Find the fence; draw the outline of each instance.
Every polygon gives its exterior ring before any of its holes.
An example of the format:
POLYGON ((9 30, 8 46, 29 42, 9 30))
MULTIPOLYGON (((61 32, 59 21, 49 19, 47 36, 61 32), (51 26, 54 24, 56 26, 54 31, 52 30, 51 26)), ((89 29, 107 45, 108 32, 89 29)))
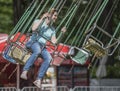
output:
POLYGON ((77 87, 74 87, 72 91, 120 91, 120 86, 82 86, 84 87, 80 86, 75 86, 77 87))
POLYGON ((14 87, 0 87, 0 91, 120 91, 120 86, 76 86, 73 88, 69 88, 65 86, 57 86, 55 87, 43 87, 39 89, 40 88, 32 87, 25 87, 21 89, 17 89, 14 87))
POLYGON ((14 87, 0 87, 0 91, 16 91, 18 90, 14 87))

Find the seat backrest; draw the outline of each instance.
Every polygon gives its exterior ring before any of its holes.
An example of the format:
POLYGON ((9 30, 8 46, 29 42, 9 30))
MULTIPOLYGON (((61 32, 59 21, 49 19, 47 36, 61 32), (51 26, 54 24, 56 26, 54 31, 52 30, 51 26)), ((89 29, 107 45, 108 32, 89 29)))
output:
MULTIPOLYGON (((70 58, 77 63, 81 63, 79 64, 84 65, 88 59, 90 55, 91 54, 87 51, 81 48, 76 47, 72 47, 71 49, 72 55, 70 55, 70 58), (74 50, 74 55, 73 53, 74 50)), ((69 54, 71 54, 70 52, 69 54)))
POLYGON ((114 38, 113 35, 104 30, 95 24, 90 29, 87 34, 85 40, 83 44, 83 48, 84 48, 90 51, 95 54, 96 52, 96 56, 99 57, 103 56, 104 55, 112 55, 117 47, 118 47, 119 43, 119 38, 118 40, 115 36, 114 38))
POLYGON ((90 51, 94 54, 96 54, 97 57, 100 57, 107 54, 107 49, 106 51, 103 47, 103 44, 99 42, 94 40, 95 39, 89 38, 85 45, 84 44, 83 48, 90 51))

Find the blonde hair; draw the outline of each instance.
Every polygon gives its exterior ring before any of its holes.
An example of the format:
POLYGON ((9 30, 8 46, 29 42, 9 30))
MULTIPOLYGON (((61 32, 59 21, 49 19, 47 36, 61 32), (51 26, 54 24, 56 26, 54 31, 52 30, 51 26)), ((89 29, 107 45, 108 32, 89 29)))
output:
POLYGON ((52 8, 49 13, 50 13, 51 17, 56 11, 57 13, 57 10, 53 8, 52 8))

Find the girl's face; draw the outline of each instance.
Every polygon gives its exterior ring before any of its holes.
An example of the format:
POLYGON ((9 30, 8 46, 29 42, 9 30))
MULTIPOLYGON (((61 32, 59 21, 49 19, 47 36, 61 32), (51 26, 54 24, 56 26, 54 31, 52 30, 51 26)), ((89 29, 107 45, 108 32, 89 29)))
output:
POLYGON ((59 13, 55 12, 54 13, 52 16, 52 21, 55 22, 57 18, 58 14, 59 13))

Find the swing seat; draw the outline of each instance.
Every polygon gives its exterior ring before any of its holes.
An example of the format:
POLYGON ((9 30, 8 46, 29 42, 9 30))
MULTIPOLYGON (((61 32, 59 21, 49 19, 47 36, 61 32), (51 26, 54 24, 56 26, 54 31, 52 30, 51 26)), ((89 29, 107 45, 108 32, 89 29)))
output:
POLYGON ((16 64, 16 62, 12 57, 8 55, 10 52, 11 46, 9 45, 8 44, 2 54, 3 58, 10 62, 14 64, 16 64))
POLYGON ((55 53, 56 51, 56 54, 60 55, 58 54, 66 56, 68 53, 70 49, 70 46, 65 44, 60 43, 57 47, 55 53))
POLYGON ((7 45, 7 46, 4 52, 3 53, 3 57, 10 62, 15 64, 20 63, 22 65, 24 65, 28 59, 31 55, 31 53, 29 52, 24 48, 16 43, 15 44, 7 45))
POLYGON ((84 48, 90 51, 96 55, 96 57, 101 57, 107 54, 107 52, 103 47, 102 43, 98 43, 98 42, 91 38, 87 40, 89 41, 85 44, 84 48))
POLYGON ((15 60, 17 61, 15 62, 22 64, 20 65, 24 65, 31 55, 31 53, 24 49, 24 48, 16 46, 12 46, 11 51, 10 49, 9 56, 11 57, 15 60))
POLYGON ((24 65, 28 59, 31 55, 31 54, 25 47, 25 43, 28 39, 26 35, 24 34, 22 34, 19 32, 17 33, 11 37, 11 40, 10 38, 9 43, 6 47, 6 48, 3 53, 3 57, 10 62, 16 64, 17 63, 21 63, 19 64, 24 65))
POLYGON ((59 66, 65 61, 66 57, 66 56, 68 53, 70 49, 70 46, 62 43, 58 44, 57 46, 53 51, 53 56, 52 54, 53 58, 52 65, 59 66))
POLYGON ((51 65, 58 66, 60 66, 65 60, 63 56, 57 55, 53 55, 53 59, 51 63, 51 65))
POLYGON ((59 54, 58 55, 60 54, 67 55, 70 49, 70 46, 62 43, 60 43, 56 46, 55 46, 51 44, 52 45, 48 44, 47 45, 46 47, 49 52, 52 53, 54 52, 55 55, 59 54))
POLYGON ((84 65, 88 59, 90 55, 91 54, 87 51, 86 50, 75 47, 72 47, 71 49, 72 53, 74 49, 74 55, 70 55, 70 58, 77 63, 81 63, 79 64, 84 65))
MULTIPOLYGON (((95 23, 94 23, 93 27, 91 27, 88 31, 88 33, 84 42, 83 45, 84 48, 92 52, 95 56, 96 57, 104 57, 102 56, 106 55, 110 56, 113 55, 113 54, 118 47, 120 43, 119 41, 119 37, 115 36, 115 34, 112 34, 112 35, 108 32, 100 27, 95 23), (97 33, 100 35, 95 34, 97 33)), ((118 29, 117 27, 116 30, 114 31, 118 31, 117 29, 118 29)), ((116 33, 118 32, 114 32, 116 33)))

